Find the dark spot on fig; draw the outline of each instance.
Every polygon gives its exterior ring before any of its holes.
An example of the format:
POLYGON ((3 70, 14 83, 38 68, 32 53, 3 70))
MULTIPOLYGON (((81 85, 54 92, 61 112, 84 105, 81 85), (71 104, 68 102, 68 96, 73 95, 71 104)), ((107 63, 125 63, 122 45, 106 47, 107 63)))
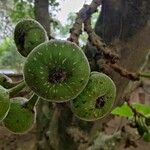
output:
POLYGON ((95 108, 103 108, 105 104, 105 102, 104 97, 99 97, 96 99, 95 108))
POLYGON ((66 78, 66 71, 65 71, 61 69, 58 69, 54 70, 51 74, 50 72, 49 78, 49 82, 52 83, 59 83, 63 82, 66 78))

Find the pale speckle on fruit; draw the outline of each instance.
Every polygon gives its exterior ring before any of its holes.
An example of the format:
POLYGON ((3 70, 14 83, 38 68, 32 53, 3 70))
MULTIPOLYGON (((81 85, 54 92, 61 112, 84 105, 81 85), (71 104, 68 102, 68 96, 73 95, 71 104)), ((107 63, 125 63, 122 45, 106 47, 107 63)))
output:
POLYGON ((59 56, 61 56, 61 52, 59 52, 59 56))
POLYGON ((62 86, 61 82, 59 85, 62 86))
POLYGON ((37 58, 35 57, 32 59, 35 61, 37 61, 37 58))
POLYGON ((75 85, 77 83, 73 82, 69 84, 75 85))
POLYGON ((78 62, 74 62, 73 65, 76 65, 77 63, 78 62))
POLYGON ((38 52, 38 55, 42 56, 42 53, 38 52))
POLYGON ((65 58, 62 62, 63 65, 67 59, 65 58))
POLYGON ((50 85, 48 85, 47 88, 50 88, 50 85))
POLYGON ((47 86, 47 83, 44 83, 45 86, 47 86))

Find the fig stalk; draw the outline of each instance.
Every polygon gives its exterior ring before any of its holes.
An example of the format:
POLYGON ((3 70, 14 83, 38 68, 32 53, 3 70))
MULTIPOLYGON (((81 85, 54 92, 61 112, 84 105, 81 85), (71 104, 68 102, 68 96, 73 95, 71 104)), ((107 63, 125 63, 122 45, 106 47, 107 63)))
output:
POLYGON ((24 80, 23 80, 20 82, 14 87, 10 89, 8 89, 9 95, 10 98, 14 96, 18 93, 23 89, 26 87, 26 82, 25 84, 24 80))

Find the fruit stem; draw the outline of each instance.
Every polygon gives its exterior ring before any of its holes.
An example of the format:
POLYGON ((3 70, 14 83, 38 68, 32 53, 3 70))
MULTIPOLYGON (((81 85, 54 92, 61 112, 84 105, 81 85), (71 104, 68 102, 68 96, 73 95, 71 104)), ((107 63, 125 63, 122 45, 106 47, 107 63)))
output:
POLYGON ((56 103, 55 109, 54 109, 52 118, 49 126, 49 130, 48 130, 47 134, 49 137, 49 141, 51 146, 54 148, 58 149, 58 144, 59 146, 58 139, 59 139, 58 128, 59 118, 61 114, 61 111, 57 104, 56 103))
POLYGON ((1 85, 7 89, 13 88, 14 87, 20 83, 22 82, 22 80, 17 82, 11 82, 13 83, 9 82, 8 82, 3 85, 1 85))
POLYGON ((31 110, 33 110, 34 106, 37 104, 38 100, 39 100, 37 95, 35 94, 33 94, 27 103, 26 107, 31 110))
POLYGON ((26 85, 23 79, 22 81, 20 81, 17 85, 10 89, 8 89, 9 94, 10 98, 14 96, 18 93, 27 86, 26 85))

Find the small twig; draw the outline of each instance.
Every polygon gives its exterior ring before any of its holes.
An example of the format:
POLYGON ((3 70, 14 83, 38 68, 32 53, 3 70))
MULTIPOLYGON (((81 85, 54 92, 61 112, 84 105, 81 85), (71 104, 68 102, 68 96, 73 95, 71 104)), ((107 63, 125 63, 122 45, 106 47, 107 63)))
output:
POLYGON ((125 99, 126 102, 128 106, 129 106, 133 113, 135 118, 137 117, 135 116, 140 116, 146 118, 146 116, 139 112, 130 104, 129 99, 125 99))
POLYGON ((137 73, 130 72, 127 70, 123 68, 116 64, 109 64, 109 65, 111 68, 122 76, 127 78, 133 81, 139 81, 140 79, 139 74, 137 73))
POLYGON ((92 14, 97 11, 97 7, 101 4, 101 0, 93 0, 90 5, 84 5, 82 9, 78 12, 80 13, 77 13, 77 17, 74 24, 73 25, 73 26, 70 30, 70 37, 66 40, 74 42, 77 44, 79 44, 79 40, 78 42, 79 37, 82 32, 82 26, 83 22, 89 18, 89 16, 90 18, 92 14))
POLYGON ((102 41, 102 40, 95 32, 92 28, 91 25, 91 20, 89 19, 85 21, 84 24, 84 28, 86 32, 87 32, 89 37, 88 38, 91 44, 97 48, 97 50, 102 51, 102 52, 104 56, 108 61, 109 59, 111 63, 115 63, 119 60, 119 56, 111 51, 111 49, 107 48, 105 43, 103 42, 102 41))

